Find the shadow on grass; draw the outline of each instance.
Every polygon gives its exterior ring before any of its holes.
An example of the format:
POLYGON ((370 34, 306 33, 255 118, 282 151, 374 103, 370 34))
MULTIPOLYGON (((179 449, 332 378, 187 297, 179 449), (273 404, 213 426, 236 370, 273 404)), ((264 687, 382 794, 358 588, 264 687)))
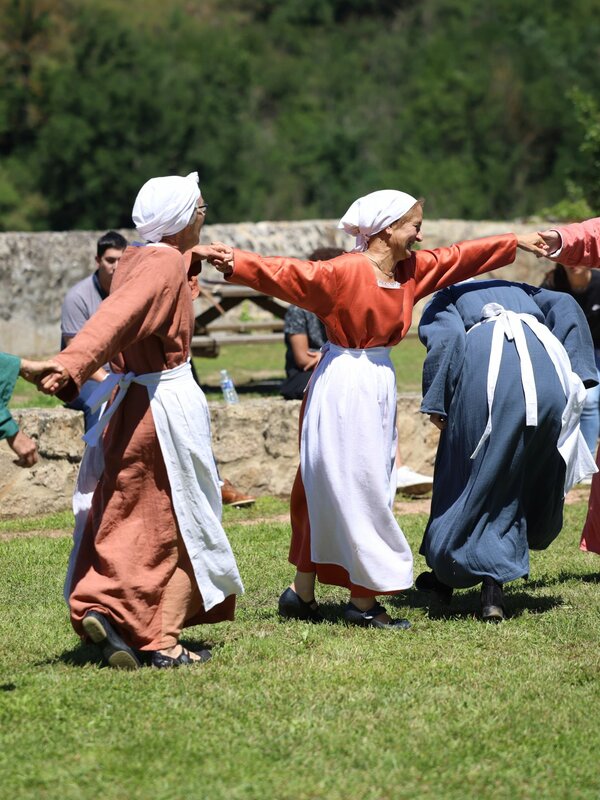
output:
MULTIPOLYGON (((103 667, 110 668, 104 664, 100 650, 97 646, 89 644, 82 644, 72 649, 64 651, 59 655, 38 662, 35 666, 46 666, 61 663, 74 667, 82 667, 93 664, 103 667)), ((181 639, 180 643, 184 648, 195 651, 206 650, 212 650, 213 645, 200 641, 181 639)), ((136 651, 136 653, 143 667, 150 664, 150 656, 147 652, 141 651, 136 651)))
MULTIPOLYGON (((393 618, 410 616, 410 609, 423 609, 430 619, 439 620, 473 619, 480 616, 480 590, 478 589, 455 594, 451 605, 445 606, 431 599, 428 595, 411 589, 401 596, 387 596, 378 598, 393 618)), ((563 605, 564 601, 561 596, 550 596, 536 597, 524 592, 507 592, 505 596, 506 618, 517 618, 526 613, 541 614, 563 605)), ((347 603, 319 602, 319 609, 327 622, 338 625, 346 625, 343 614, 347 603)), ((272 612, 265 612, 264 616, 272 618, 272 612)), ((282 623, 286 623, 290 620, 279 618, 282 623)))
POLYGON ((525 584, 527 588, 542 588, 572 581, 577 581, 585 583, 591 583, 595 584, 600 583, 600 573, 579 573, 562 571, 557 575, 550 578, 545 578, 529 580, 525 584))
POLYGON ((62 663, 72 666, 81 667, 92 664, 102 665, 102 659, 100 650, 94 645, 88 644, 81 644, 69 650, 65 650, 62 653, 39 662, 35 666, 45 666, 62 663))
MULTIPOLYGON (((400 612, 403 608, 427 610, 429 618, 438 620, 451 619, 471 619, 480 615, 480 590, 478 589, 455 594, 450 605, 443 605, 421 592, 411 590, 402 596, 391 596, 384 600, 400 612)), ((516 592, 506 591, 505 596, 505 609, 507 618, 517 618, 524 613, 531 613, 538 614, 547 612, 564 604, 561 596, 547 596, 537 597, 521 591, 516 592)))

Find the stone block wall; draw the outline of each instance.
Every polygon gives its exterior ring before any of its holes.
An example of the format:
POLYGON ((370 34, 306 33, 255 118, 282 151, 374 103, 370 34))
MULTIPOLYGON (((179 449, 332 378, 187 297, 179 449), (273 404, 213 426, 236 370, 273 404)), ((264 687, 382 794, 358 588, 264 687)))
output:
MULTIPOLYGON (((212 426, 213 448, 220 472, 242 491, 258 495, 289 496, 298 464, 298 420, 300 401, 285 401, 279 398, 260 398, 243 401, 232 407, 219 402, 210 403, 212 426)), ((78 467, 83 451, 83 415, 79 412, 60 408, 48 409, 27 409, 13 412, 23 432, 37 439, 40 456, 40 462, 31 469, 22 469, 13 464, 13 455, 6 442, 0 442, 0 518, 40 515, 69 508, 78 467)), ((398 397, 398 414, 403 460, 415 469, 432 475, 438 432, 418 410, 420 399, 417 395, 406 394, 398 397)))

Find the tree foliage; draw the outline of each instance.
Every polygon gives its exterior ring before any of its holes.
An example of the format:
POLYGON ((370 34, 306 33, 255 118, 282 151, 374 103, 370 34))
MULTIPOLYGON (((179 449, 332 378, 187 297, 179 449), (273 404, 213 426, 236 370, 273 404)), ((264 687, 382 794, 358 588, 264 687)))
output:
POLYGON ((566 15, 563 0, 500 0, 491 4, 465 0, 209 0, 196 4, 173 0, 0 0, 0 228, 100 228, 130 225, 130 210, 138 187, 151 176, 199 170, 204 192, 218 221, 335 217, 360 193, 393 186, 427 198, 430 216, 480 218, 524 215, 574 199, 600 214, 600 27, 595 0, 572 0, 566 15))

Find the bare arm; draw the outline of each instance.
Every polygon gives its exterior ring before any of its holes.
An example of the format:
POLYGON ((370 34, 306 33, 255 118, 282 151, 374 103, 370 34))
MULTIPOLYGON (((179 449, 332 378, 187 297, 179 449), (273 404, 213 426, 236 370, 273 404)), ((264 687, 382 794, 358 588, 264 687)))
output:
POLYGON ((295 363, 305 371, 311 370, 319 363, 321 356, 320 352, 310 351, 309 346, 308 337, 305 333, 289 334, 289 341, 295 363))
POLYGON ((255 253, 231 248, 220 243, 213 243, 214 250, 219 250, 219 255, 208 259, 232 283, 248 286, 268 295, 294 304, 313 312, 323 318, 329 313, 335 304, 337 292, 336 273, 332 261, 306 261, 294 258, 278 257, 265 257, 255 253))

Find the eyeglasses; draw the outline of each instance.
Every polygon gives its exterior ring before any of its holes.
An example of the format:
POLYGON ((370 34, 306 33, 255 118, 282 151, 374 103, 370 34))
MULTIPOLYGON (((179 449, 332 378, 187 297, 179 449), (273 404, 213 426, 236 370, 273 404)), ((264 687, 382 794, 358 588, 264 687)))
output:
POLYGON ((197 211, 203 213, 201 214, 206 215, 206 211, 208 207, 208 204, 204 203, 206 204, 203 204, 196 206, 197 211))

